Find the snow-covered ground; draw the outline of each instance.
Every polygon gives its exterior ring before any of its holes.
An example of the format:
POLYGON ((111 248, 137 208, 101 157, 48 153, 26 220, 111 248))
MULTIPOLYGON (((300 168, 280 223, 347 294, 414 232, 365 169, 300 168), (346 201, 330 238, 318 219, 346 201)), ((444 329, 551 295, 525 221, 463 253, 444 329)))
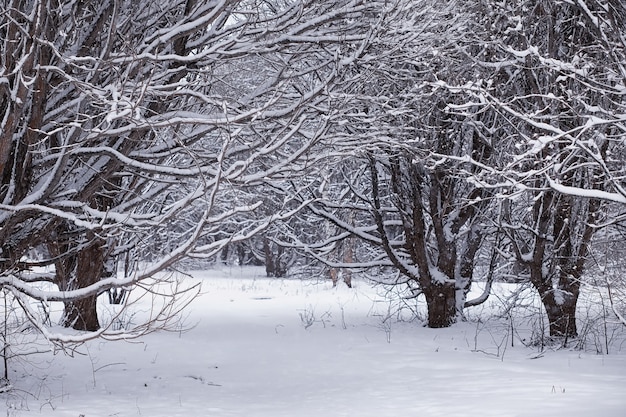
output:
MULTIPOLYGON (((203 282, 203 294, 189 306, 186 324, 196 326, 187 332, 155 333, 133 343, 94 341, 84 346, 71 358, 61 354, 32 356, 13 363, 10 374, 15 390, 0 395, 0 416, 147 416, 151 417, 196 416, 330 417, 337 416, 434 416, 513 416, 626 417, 626 343, 613 342, 609 355, 596 355, 593 350, 562 349, 545 351, 523 346, 516 337, 511 348, 510 327, 503 320, 471 321, 438 330, 425 328, 417 321, 399 321, 393 303, 387 302, 378 289, 358 280, 355 289, 333 288, 329 282, 265 279, 260 269, 231 269, 193 274, 203 282)), ((523 335, 525 329, 513 329, 523 335)))

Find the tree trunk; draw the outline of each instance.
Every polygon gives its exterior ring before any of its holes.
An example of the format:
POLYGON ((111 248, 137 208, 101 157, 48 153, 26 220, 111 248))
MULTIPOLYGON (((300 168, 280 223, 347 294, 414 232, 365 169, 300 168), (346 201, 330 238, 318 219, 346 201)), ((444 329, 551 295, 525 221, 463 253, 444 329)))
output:
POLYGON ((263 241, 265 259, 266 275, 269 277, 286 277, 288 267, 283 258, 284 253, 284 249, 282 246, 276 245, 276 252, 274 252, 272 243, 269 238, 264 238, 263 241))
POLYGON ((449 283, 441 284, 437 283, 429 286, 423 289, 426 298, 428 313, 428 327, 433 328, 444 328, 449 326, 456 322, 457 311, 456 302, 456 289, 454 283, 449 283))
MULTIPOLYGON (((99 281, 103 272, 105 257, 105 250, 103 246, 103 242, 99 239, 95 240, 79 252, 77 256, 76 268, 74 273, 70 272, 66 277, 60 277, 59 287, 63 291, 74 290, 86 287, 99 281)), ((71 327, 76 330, 87 331, 95 331, 100 328, 97 311, 97 295, 96 294, 74 300, 64 302, 64 313, 61 320, 61 324, 65 327, 71 327)))
POLYGON ((557 289, 550 292, 541 297, 549 322, 549 328, 550 336, 557 337, 573 338, 577 337, 576 312, 577 297, 571 294, 566 293, 557 289))
MULTIPOLYGON (((345 243, 346 246, 343 249, 343 259, 344 263, 348 264, 352 264, 354 261, 354 245, 353 238, 348 238, 345 243)), ((345 284, 350 288, 352 288, 352 271, 346 267, 342 272, 342 277, 345 284)))
MULTIPOLYGON (((336 250, 336 259, 341 259, 342 264, 351 265, 354 261, 354 251, 353 247, 354 245, 353 238, 347 238, 343 241, 342 241, 336 250)), ((341 278, 349 288, 352 288, 352 271, 346 267, 339 268, 331 267, 329 270, 330 277, 333 283, 333 287, 335 287, 341 278)))
POLYGON ((329 270, 329 274, 334 287, 336 287, 339 279, 339 273, 338 268, 334 268, 332 266, 329 270))
POLYGON ((97 303, 96 302, 97 296, 93 295, 88 297, 72 301, 65 302, 64 311, 61 323, 63 327, 71 327, 76 330, 85 331, 97 331, 100 327, 96 307, 97 303))
POLYGON ((271 277, 275 276, 275 270, 274 259, 270 244, 269 238, 263 238, 263 247, 264 251, 265 261, 266 276, 271 277))

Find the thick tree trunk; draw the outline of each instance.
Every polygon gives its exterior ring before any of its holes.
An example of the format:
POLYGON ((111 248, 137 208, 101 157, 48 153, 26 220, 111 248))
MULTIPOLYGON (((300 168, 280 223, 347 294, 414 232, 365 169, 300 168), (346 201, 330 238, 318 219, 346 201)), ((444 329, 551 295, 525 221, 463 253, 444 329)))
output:
POLYGON ((456 300, 456 289, 454 283, 447 283, 443 284, 433 284, 423 289, 426 298, 428 313, 428 327, 433 328, 444 328, 449 326, 456 322, 457 311, 456 300))
MULTIPOLYGON (((86 287, 99 281, 101 277, 103 270, 105 258, 105 251, 102 240, 96 239, 78 253, 75 272, 70 272, 66 277, 59 277, 59 286, 62 291, 75 290, 86 287)), ((65 327, 71 327, 76 330, 87 331, 95 331, 100 328, 97 311, 97 295, 94 294, 86 297, 70 301, 64 302, 64 313, 61 320, 61 324, 65 327)))
POLYGON ((96 300, 96 295, 65 303, 63 316, 61 323, 64 327, 71 327, 76 330, 87 331, 97 331, 100 327, 96 307, 97 305, 96 300))
POLYGON ((577 336, 576 315, 576 309, 577 299, 574 295, 568 294, 558 290, 554 290, 546 294, 541 298, 549 321, 549 328, 550 336, 557 337, 573 338, 577 336))

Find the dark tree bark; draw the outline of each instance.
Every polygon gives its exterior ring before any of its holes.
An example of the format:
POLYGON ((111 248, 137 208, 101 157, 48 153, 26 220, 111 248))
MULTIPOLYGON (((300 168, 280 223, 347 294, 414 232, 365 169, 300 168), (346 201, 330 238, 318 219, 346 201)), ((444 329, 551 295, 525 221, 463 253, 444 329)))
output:
POLYGON ((546 314, 549 322, 549 332, 551 336, 559 337, 572 338, 578 336, 576 321, 576 315, 577 295, 565 294, 561 293, 557 296, 554 290, 541 296, 542 302, 546 310, 546 314))
MULTIPOLYGON (((465 305, 465 297, 472 282, 474 261, 483 236, 472 226, 484 208, 481 198, 485 190, 466 189, 457 185, 450 173, 456 168, 449 166, 429 170, 417 163, 414 156, 409 154, 391 158, 389 164, 381 163, 375 156, 370 159, 373 211, 382 247, 392 263, 404 276, 413 281, 425 296, 428 313, 428 326, 434 328, 448 327, 455 322, 465 305), (400 221, 402 238, 391 238, 387 221, 394 219, 389 215, 398 217, 400 221), (396 209, 394 214, 386 213, 381 202, 385 197, 396 209), (388 169, 389 190, 381 181, 380 169, 388 169), (467 200, 478 200, 476 204, 460 204, 467 200), (469 228, 468 232, 460 233, 463 227, 469 228)), ((443 138, 441 142, 450 140, 443 138)))
POLYGON ((269 277, 284 277, 287 273, 288 267, 284 259, 284 247, 278 245, 272 244, 272 241, 268 238, 264 238, 263 241, 265 260, 266 275, 269 277), (273 250, 275 246, 277 250, 273 250))
MULTIPOLYGON (((55 263, 56 275, 56 283, 61 291, 80 290, 98 282, 101 278, 104 268, 104 264, 106 257, 105 241, 96 237, 93 233, 87 233, 91 241, 82 246, 78 253, 72 253, 66 249, 67 243, 57 241, 48 245, 50 251, 61 258, 55 263)), ((64 311, 61 321, 61 325, 83 331, 94 331, 100 328, 97 311, 97 293, 80 298, 64 301, 64 311)))
MULTIPOLYGON (((518 231, 510 231, 518 262, 527 266, 530 273, 530 281, 538 293, 548 316, 550 336, 572 338, 578 335, 576 320, 576 307, 582 282, 582 277, 594 230, 593 223, 602 204, 598 199, 585 199, 559 194, 553 191, 543 191, 536 199, 533 209, 533 231, 529 243, 522 245, 523 238, 518 231), (533 249, 529 252, 524 252, 525 245, 533 249)), ((593 180, 581 178, 586 181, 593 187, 593 180)))
MULTIPOLYGON (((98 282, 102 274, 105 258, 105 252, 104 243, 99 239, 95 239, 88 247, 80 251, 77 258, 77 265, 75 275, 76 279, 69 283, 67 289, 79 289, 98 282)), ((95 331, 100 328, 97 311, 97 295, 91 295, 84 298, 66 302, 64 306, 64 314, 62 320, 62 324, 66 327, 72 327, 73 329, 87 331, 95 331)))
POLYGON ((457 313, 456 292, 456 287, 454 283, 438 284, 432 284, 422 289, 426 299, 428 314, 428 327, 433 328, 445 328, 456 322, 457 313))

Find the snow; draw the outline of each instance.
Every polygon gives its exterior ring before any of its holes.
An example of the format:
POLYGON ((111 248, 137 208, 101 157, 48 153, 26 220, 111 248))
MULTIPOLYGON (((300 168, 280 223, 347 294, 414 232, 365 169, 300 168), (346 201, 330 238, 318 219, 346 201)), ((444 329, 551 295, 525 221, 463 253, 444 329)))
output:
POLYGON ((601 190, 576 187, 563 185, 548 177, 549 183, 551 188, 560 193, 568 195, 572 195, 589 198, 593 198, 625 204, 626 204, 626 195, 601 190))
POLYGON ((552 290, 554 293, 554 297, 556 305, 560 306, 565 304, 565 294, 563 290, 559 289, 554 289, 552 290))
MULTIPOLYGON (((15 390, 0 395, 0 416, 154 416, 257 416, 261 417, 412 416, 584 416, 623 417, 626 413, 626 346, 616 345, 609 356, 568 349, 540 351, 521 345, 518 339, 511 348, 505 324, 495 321, 459 323, 448 329, 425 329, 419 321, 399 321, 393 304, 384 298, 381 290, 357 279, 355 290, 325 282, 263 278, 262 269, 226 269, 194 273, 190 281, 202 280, 203 294, 192 303, 185 320, 189 331, 152 334, 137 342, 92 341, 80 348, 72 358, 61 354, 31 356, 10 362, 10 375, 15 390)), ((129 321, 142 314, 141 310, 126 316, 129 321)))
MULTIPOLYGON (((447 276, 447 275, 438 268, 435 266, 431 265, 429 269, 432 281, 441 284, 443 284, 451 282, 451 278, 447 276)), ((417 270, 415 276, 419 276, 419 272, 417 270)))

